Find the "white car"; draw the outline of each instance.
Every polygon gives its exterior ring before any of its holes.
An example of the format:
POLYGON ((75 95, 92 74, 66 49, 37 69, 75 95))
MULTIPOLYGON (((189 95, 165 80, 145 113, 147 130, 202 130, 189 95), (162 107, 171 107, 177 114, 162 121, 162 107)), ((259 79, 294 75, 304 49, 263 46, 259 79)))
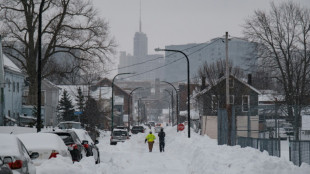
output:
POLYGON ((60 129, 73 129, 71 128, 78 129, 83 129, 83 127, 82 127, 80 122, 68 121, 64 121, 66 122, 61 122, 55 127, 58 127, 60 129))
POLYGON ((8 164, 14 173, 27 174, 36 174, 36 169, 33 163, 32 159, 33 159, 37 158, 39 154, 37 152, 33 152, 30 156, 28 151, 24 145, 15 135, 9 134, 0 134, 0 156, 2 159, 4 164, 8 164))
POLYGON ((71 156, 67 146, 65 145, 63 141, 58 135, 50 133, 27 133, 25 134, 18 134, 17 136, 24 144, 29 151, 30 152, 37 152, 39 153, 39 157, 33 161, 36 166, 40 165, 43 162, 47 160, 52 158, 56 158, 59 154, 60 155, 71 160, 71 156))
POLYGON ((96 164, 100 163, 100 159, 99 148, 95 145, 99 143, 97 139, 95 142, 95 144, 89 135, 88 132, 82 129, 72 129, 77 135, 80 140, 81 140, 84 147, 86 151, 86 156, 93 156, 95 160, 96 164))

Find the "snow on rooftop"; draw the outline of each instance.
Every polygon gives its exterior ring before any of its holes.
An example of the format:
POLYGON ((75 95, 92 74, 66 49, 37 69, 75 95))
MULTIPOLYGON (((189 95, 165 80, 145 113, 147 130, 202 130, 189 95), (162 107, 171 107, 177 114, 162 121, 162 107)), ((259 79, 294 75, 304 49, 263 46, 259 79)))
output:
POLYGON ((22 72, 20 68, 18 68, 16 64, 14 64, 4 53, 3 55, 4 67, 5 67, 11 70, 21 73, 22 72))
POLYGON ((101 99, 111 99, 112 95, 112 88, 110 87, 98 87, 96 90, 91 92, 91 96, 95 99, 98 100, 101 95, 101 99))
POLYGON ((76 102, 75 98, 76 99, 78 95, 78 88, 80 87, 84 96, 87 96, 88 89, 88 85, 57 85, 60 89, 59 96, 59 100, 61 100, 64 90, 66 90, 67 91, 69 95, 73 105, 75 106, 77 102, 76 102))

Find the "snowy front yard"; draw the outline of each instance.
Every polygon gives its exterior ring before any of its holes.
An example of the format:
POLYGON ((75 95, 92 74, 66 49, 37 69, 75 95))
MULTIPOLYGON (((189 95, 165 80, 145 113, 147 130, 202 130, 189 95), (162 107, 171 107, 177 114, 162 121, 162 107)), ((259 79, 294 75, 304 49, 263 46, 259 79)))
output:
POLYGON ((96 173, 101 174, 171 174, 175 173, 182 174, 203 174, 207 173, 226 174, 262 174, 273 174, 277 173, 286 174, 309 174, 310 170, 310 166, 305 164, 300 167, 294 165, 286 159, 269 156, 266 152, 262 153, 255 149, 249 148, 241 148, 238 146, 233 147, 223 146, 218 146, 215 141, 205 136, 203 137, 191 132, 191 139, 187 138, 187 131, 177 133, 175 128, 165 128, 166 136, 166 145, 164 154, 159 152, 158 141, 155 142, 153 152, 148 152, 147 144, 144 143, 145 134, 140 134, 132 135, 131 139, 124 143, 119 143, 115 146, 112 146, 108 143, 110 138, 109 133, 104 133, 100 139, 99 146, 101 158, 101 163, 95 166, 93 157, 84 158, 81 162, 72 164, 72 161, 62 158, 52 159, 37 167, 37 174, 50 174, 54 173, 61 174, 71 173, 80 174, 92 174, 96 173))

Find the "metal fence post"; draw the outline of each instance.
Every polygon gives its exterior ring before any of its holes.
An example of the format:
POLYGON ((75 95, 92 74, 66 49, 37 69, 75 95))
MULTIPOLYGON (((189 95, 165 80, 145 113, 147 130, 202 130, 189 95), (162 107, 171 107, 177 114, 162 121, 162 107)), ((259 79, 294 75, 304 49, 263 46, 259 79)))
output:
POLYGON ((299 147, 298 146, 299 153, 298 157, 299 156, 298 162, 299 160, 298 166, 302 165, 301 164, 301 152, 300 143, 302 142, 298 141, 299 147))

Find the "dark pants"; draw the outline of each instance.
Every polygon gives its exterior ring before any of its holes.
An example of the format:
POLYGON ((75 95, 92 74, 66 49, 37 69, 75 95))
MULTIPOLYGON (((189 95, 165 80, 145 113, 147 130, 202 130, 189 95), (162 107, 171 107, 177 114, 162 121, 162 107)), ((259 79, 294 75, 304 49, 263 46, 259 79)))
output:
POLYGON ((160 152, 164 152, 165 142, 161 142, 159 143, 160 151, 160 152))
POLYGON ((149 152, 152 152, 152 150, 154 142, 148 142, 149 152))

